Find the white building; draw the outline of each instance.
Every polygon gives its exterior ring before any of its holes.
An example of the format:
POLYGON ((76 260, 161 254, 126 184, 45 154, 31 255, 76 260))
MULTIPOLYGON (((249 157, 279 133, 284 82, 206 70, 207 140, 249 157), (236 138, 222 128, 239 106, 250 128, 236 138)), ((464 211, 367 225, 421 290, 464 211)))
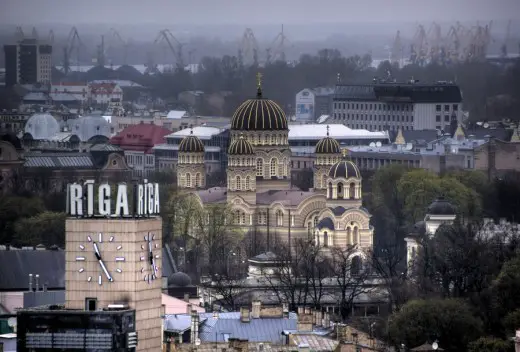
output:
POLYGON ((335 88, 319 87, 312 89, 306 88, 297 93, 295 104, 296 112, 295 110, 296 121, 303 122, 315 122, 319 116, 330 114, 331 110, 332 98, 335 88))
POLYGON ((89 98, 94 104, 103 105, 121 106, 123 99, 123 91, 120 86, 114 83, 89 83, 89 98))
POLYGON ((89 100, 89 89, 88 85, 79 83, 61 83, 59 84, 53 84, 51 87, 50 94, 53 95, 66 94, 72 97, 76 100, 85 103, 89 100))
POLYGON ((400 126, 403 130, 413 130, 436 129, 447 133, 454 122, 456 124, 462 121, 462 95, 458 86, 451 83, 440 82, 435 84, 403 83, 377 83, 366 85, 336 85, 333 99, 332 116, 333 121, 344 124, 352 128, 358 129, 360 128, 375 131, 392 130, 396 132, 400 126))

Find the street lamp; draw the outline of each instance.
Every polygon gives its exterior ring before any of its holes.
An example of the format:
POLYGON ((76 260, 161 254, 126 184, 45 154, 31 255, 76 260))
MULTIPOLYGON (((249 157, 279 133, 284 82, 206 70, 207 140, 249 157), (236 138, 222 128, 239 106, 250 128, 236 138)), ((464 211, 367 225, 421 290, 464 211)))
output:
POLYGON ((229 272, 230 260, 234 257, 232 256, 236 256, 236 253, 234 251, 230 251, 232 252, 228 253, 232 255, 230 257, 229 254, 226 260, 226 272, 229 278, 230 273, 229 272))

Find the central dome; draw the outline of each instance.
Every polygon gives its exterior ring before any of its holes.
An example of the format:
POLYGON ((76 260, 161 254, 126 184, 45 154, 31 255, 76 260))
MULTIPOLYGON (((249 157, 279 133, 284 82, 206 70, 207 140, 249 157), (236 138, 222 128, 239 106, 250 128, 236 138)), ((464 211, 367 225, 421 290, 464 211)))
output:
POLYGON ((232 130, 250 131, 281 130, 288 130, 288 125, 286 116, 282 108, 275 102, 271 100, 263 98, 260 79, 261 75, 257 75, 258 81, 257 94, 256 99, 249 99, 244 102, 238 107, 233 115, 231 125, 232 130))

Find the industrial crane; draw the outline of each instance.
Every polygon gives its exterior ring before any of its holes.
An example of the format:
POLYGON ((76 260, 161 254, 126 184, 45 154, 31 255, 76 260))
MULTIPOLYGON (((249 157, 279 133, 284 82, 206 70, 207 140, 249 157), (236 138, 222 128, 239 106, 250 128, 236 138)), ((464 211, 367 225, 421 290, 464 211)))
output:
POLYGON ((510 40, 511 21, 512 20, 509 20, 506 29, 506 34, 504 40, 504 41, 501 47, 501 57, 503 58, 507 58, 508 54, 508 43, 510 40))
POLYGON ((286 62, 286 55, 285 51, 286 47, 286 42, 288 42, 288 38, 285 36, 283 23, 282 25, 281 32, 277 34, 270 47, 268 54, 268 63, 272 59, 275 61, 282 61, 286 62))
POLYGON ((123 40, 120 34, 116 29, 112 28, 111 27, 110 32, 111 34, 113 39, 117 40, 118 42, 122 44, 123 50, 123 62, 126 66, 127 62, 128 56, 128 50, 131 42, 123 40))
POLYGON ((187 43, 182 43, 173 35, 169 29, 165 29, 160 31, 154 43, 155 44, 160 42, 165 41, 173 54, 176 61, 177 69, 179 70, 183 70, 185 66, 184 67, 183 52, 183 48, 187 43))
POLYGON ((424 65, 426 61, 427 53, 427 35, 423 25, 418 25, 418 27, 411 46, 411 52, 410 61, 414 64, 424 65))
POLYGON ((70 32, 65 46, 63 50, 64 50, 63 65, 63 72, 67 75, 70 71, 70 57, 74 48, 76 50, 77 55, 76 59, 79 66, 80 55, 79 51, 81 47, 84 47, 84 45, 80 38, 79 34, 76 28, 77 27, 73 27, 70 32))
POLYGON ((243 35, 240 43, 239 52, 239 57, 242 62, 247 65, 251 65, 258 66, 258 44, 253 32, 251 28, 246 28, 243 35))

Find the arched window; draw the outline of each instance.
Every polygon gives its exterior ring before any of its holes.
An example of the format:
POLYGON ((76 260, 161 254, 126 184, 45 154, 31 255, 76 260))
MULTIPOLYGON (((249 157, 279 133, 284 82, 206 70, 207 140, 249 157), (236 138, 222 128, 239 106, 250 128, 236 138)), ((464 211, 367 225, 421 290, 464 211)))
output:
POLYGON ((329 199, 332 199, 333 197, 333 190, 332 183, 329 183, 328 187, 329 189, 328 193, 329 199))
POLYGON ((196 173, 195 180, 195 187, 201 187, 201 177, 200 173, 196 173))
POLYGON ((283 226, 283 214, 281 210, 278 210, 276 213, 277 226, 283 226))
POLYGON ((275 143, 275 135, 271 135, 271 140, 270 138, 271 145, 274 145, 275 143))
POLYGON ((328 247, 328 242, 329 240, 327 231, 325 231, 323 237, 323 245, 324 247, 328 247))
POLYGON ((245 214, 244 212, 241 212, 241 216, 240 221, 241 224, 245 224, 246 222, 245 217, 246 219, 245 214))
POLYGON ((353 238, 354 244, 359 244, 359 233, 358 228, 356 225, 353 230, 353 234, 354 240, 353 238))
POLYGON ((250 176, 246 176, 245 183, 245 190, 250 190, 250 176))
POLYGON ((360 274, 362 263, 360 256, 354 256, 351 261, 351 265, 350 269, 351 273, 352 276, 356 276, 360 274))
POLYGON ((241 190, 241 178, 238 174, 236 177, 236 184, 235 186, 236 190, 241 190))
POLYGON ((309 240, 311 237, 312 231, 313 225, 312 227, 312 222, 309 221, 307 224, 308 236, 309 240))
POLYGON ((337 186, 337 198, 339 199, 343 199, 344 197, 344 192, 343 183, 338 183, 337 186))
POLYGON ((278 170, 277 163, 278 165, 278 160, 276 158, 272 158, 271 161, 270 170, 271 176, 277 176, 278 170))
POLYGON ((327 185, 326 183, 327 177, 326 173, 325 175, 324 173, 322 176, 322 184, 320 188, 325 189, 326 189, 327 185))
POLYGON ((263 176, 263 159, 259 158, 258 158, 256 162, 256 176, 263 176))
POLYGON ((356 187, 355 183, 351 183, 349 189, 349 197, 350 199, 354 199, 356 198, 355 195, 355 191, 356 187))
POLYGON ((314 228, 316 228, 318 224, 318 216, 315 216, 313 220, 313 224, 314 228))
POLYGON ((352 232, 350 227, 351 226, 347 227, 347 244, 352 245, 353 243, 352 236, 352 232))
POLYGON ((190 173, 187 173, 186 176, 186 187, 191 187, 191 177, 190 173))
POLYGON ((267 135, 265 135, 264 138, 264 144, 267 145, 269 144, 269 140, 267 135))
POLYGON ((234 213, 234 215, 233 220, 234 224, 239 224, 240 222, 240 211, 238 210, 237 209, 234 213))

